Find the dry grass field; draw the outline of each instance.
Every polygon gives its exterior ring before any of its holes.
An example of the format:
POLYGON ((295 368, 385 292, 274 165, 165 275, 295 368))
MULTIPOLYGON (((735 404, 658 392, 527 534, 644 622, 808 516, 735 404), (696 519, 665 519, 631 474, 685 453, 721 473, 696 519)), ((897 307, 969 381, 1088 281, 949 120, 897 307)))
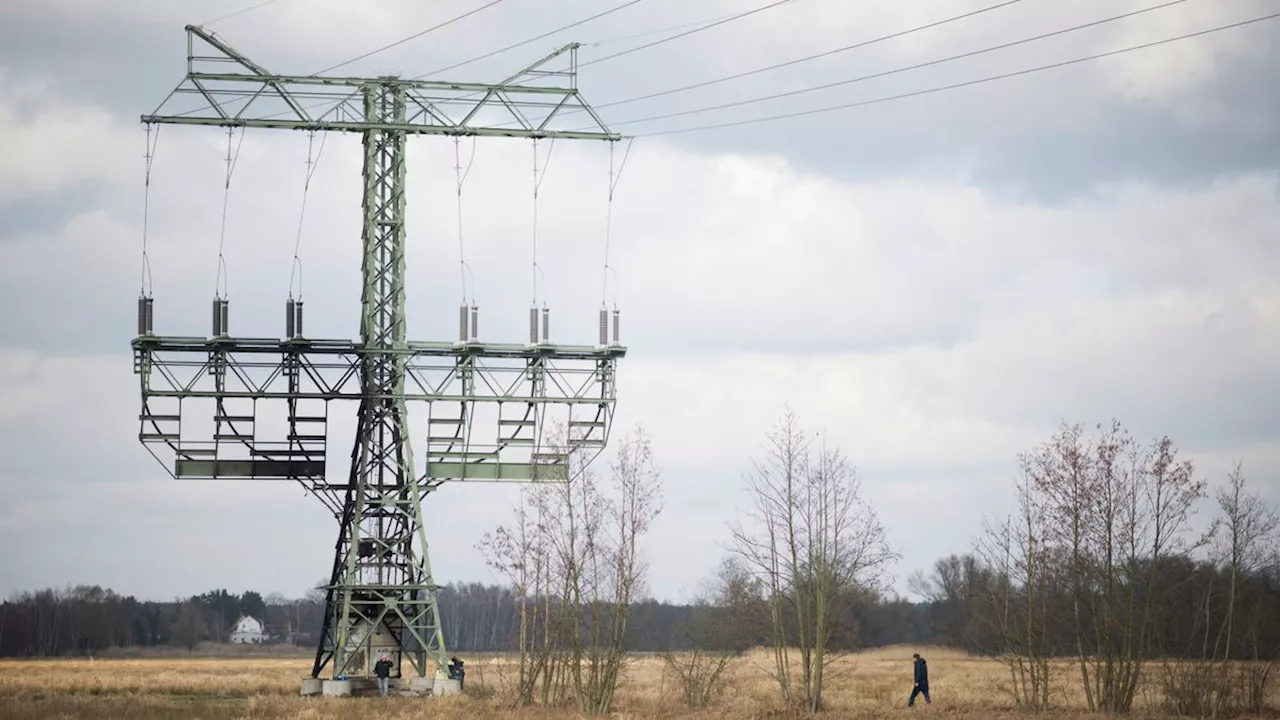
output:
MULTIPOLYGON (((506 657, 468 656, 467 696, 436 699, 399 697, 299 698, 299 681, 310 669, 309 657, 278 657, 262 654, 251 657, 160 657, 115 659, 0 661, 0 718, 127 718, 131 719, 182 718, 214 720, 246 718, 284 718, 296 720, 410 718, 430 717, 483 720, 502 717, 534 718, 576 718, 576 711, 539 708, 517 711, 504 710, 503 697, 512 662, 506 657)), ((907 718, 917 714, 996 720, 1018 717, 1007 692, 1008 679, 1001 664, 944 649, 899 647, 866 652, 843 660, 832 673, 826 694, 831 718, 907 718), (920 651, 929 661, 933 706, 905 707, 911 684, 911 652, 920 651)), ((791 716, 778 703, 776 687, 767 674, 768 656, 761 652, 737 661, 712 707, 696 712, 685 708, 659 657, 635 657, 619 695, 614 718, 775 718, 791 716)), ((1066 677, 1056 700, 1061 710, 1040 716, 1065 719, 1092 717, 1084 713, 1072 677, 1066 677)), ((1159 698, 1149 687, 1139 695, 1139 716, 1162 717, 1159 698)))

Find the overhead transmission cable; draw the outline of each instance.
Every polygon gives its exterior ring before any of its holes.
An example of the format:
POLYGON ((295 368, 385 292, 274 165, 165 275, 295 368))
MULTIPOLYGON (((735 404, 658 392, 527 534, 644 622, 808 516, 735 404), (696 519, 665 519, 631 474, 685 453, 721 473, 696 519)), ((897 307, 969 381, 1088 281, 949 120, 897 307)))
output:
MULTIPOLYGON (((644 1, 642 0, 628 0, 617 6, 533 37, 457 63, 415 76, 411 80, 419 80, 479 61, 529 44, 617 12, 644 1)), ((344 62, 311 74, 314 77, 351 63, 430 32, 462 18, 464 15, 423 31, 414 35, 344 62)), ((308 106, 304 109, 309 111, 329 104, 329 100, 308 106)), ((290 112, 286 109, 266 117, 280 117, 290 112)), ((495 1, 470 12, 477 12, 503 0, 495 1)), ((211 105, 201 109, 182 114, 189 114, 209 109, 211 105)))
POLYGON ((142 297, 149 297, 153 285, 148 253, 149 201, 150 182, 156 146, 158 142, 160 127, 156 125, 153 139, 152 124, 148 123, 146 127, 146 147, 144 157, 145 166, 144 185, 144 202, 142 228, 142 272, 140 293, 142 297))
MULTIPOLYGON (((609 262, 611 241, 611 224, 614 195, 631 150, 635 138, 628 138, 627 146, 616 174, 614 169, 615 143, 610 143, 610 164, 609 169, 605 235, 601 308, 607 307, 609 273, 613 270, 609 262)), ((614 307, 617 308, 617 283, 615 271, 614 307)))
POLYGON ((701 27, 686 31, 641 45, 588 61, 578 65, 578 69, 643 50, 700 32, 771 9, 795 0, 774 0, 774 2, 746 11, 729 16, 701 27))
POLYGON ((585 44, 593 47, 665 33, 713 23, 732 17, 732 15, 723 15, 718 17, 654 29, 642 32, 600 39, 585 44))
MULTIPOLYGON (((467 275, 469 271, 466 259, 463 230, 463 216, 462 193, 464 183, 471 170, 475 158, 476 138, 472 136, 470 157, 464 171, 461 161, 460 144, 461 137, 454 135, 455 155, 455 169, 457 200, 457 228, 459 249, 462 301, 464 305, 468 303, 467 282, 467 275)), ((470 299, 474 302, 474 280, 470 299)))
POLYGON ((234 155, 232 151, 232 139, 234 132, 234 128, 227 128, 228 137, 226 163, 226 171, 224 187, 224 200, 222 209, 217 264, 217 274, 215 280, 215 298, 219 299, 224 298, 227 290, 227 277, 224 253, 226 225, 229 201, 229 190, 231 181, 243 141, 244 133, 243 125, 240 129, 239 141, 235 144, 234 155), (219 288, 221 283, 221 295, 219 288))
POLYGON ((909 35, 986 13, 1018 3, 1024 0, 1005 0, 999 3, 929 23, 815 54, 731 75, 644 95, 606 103, 593 105, 597 110, 641 101, 701 88, 815 60, 909 35))
POLYGON ((538 296, 538 279, 541 274, 545 283, 545 276, 542 272, 537 260, 538 242, 538 199, 540 186, 545 174, 554 150, 555 140, 553 135, 547 154, 547 158, 539 170, 538 138, 534 138, 532 142, 533 150, 532 243, 533 305, 536 308, 538 296))
POLYGON ((629 0, 612 8, 545 33, 463 61, 416 76, 412 80, 418 80, 482 60, 517 48, 584 24, 619 11, 637 4, 644 0, 629 0))
POLYGON ((485 4, 469 11, 433 26, 382 46, 374 50, 367 52, 345 61, 316 72, 312 76, 320 75, 372 56, 403 44, 445 27, 499 4, 506 0, 491 0, 485 4))
POLYGON ((1280 12, 1181 35, 1110 51, 962 82, 928 88, 916 91, 866 100, 764 117, 684 128, 635 134, 634 137, 650 137, 702 131, 769 122, 872 105, 977 85, 1125 54, 1254 24, 1280 17, 1280 12))
POLYGON ((710 106, 621 121, 613 122, 612 126, 649 122, 737 107, 839 87, 951 62, 1071 33, 1162 9, 1189 1, 1185 0, 1168 0, 1163 3, 1074 26, 992 46, 902 67, 838 81, 805 87, 793 90, 710 106))
MULTIPOLYGON (((937 21, 815 54, 731 75, 670 89, 592 106, 598 110, 693 90, 819 59, 851 50, 865 47, 979 15, 1021 2, 1024 0, 1005 0, 996 4, 937 21)), ((585 112, 575 108, 563 111, 560 115, 565 116, 585 112)))
POLYGON ((215 19, 198 24, 202 27, 214 24, 246 14, 278 1, 276 0, 263 0, 263 1, 215 19))
POLYGON ((306 168, 300 212, 291 269, 288 292, 288 298, 292 299, 294 295, 294 281, 297 280, 298 300, 302 300, 302 265, 300 257, 300 246, 303 235, 303 229, 310 184, 323 152, 328 133, 321 135, 321 143, 313 158, 315 131, 309 131, 306 168))

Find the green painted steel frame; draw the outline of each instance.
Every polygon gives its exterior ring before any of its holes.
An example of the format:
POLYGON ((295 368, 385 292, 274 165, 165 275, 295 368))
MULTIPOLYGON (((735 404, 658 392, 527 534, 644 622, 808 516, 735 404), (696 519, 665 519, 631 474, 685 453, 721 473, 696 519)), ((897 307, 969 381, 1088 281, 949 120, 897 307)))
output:
MULTIPOLYGON (((407 427, 407 399, 458 403, 459 416, 443 421, 470 427, 470 405, 485 400, 525 403, 537 418, 546 402, 597 406, 597 416, 576 425, 601 435, 588 444, 603 448, 613 408, 615 365, 624 348, 566 348, 409 343, 405 336, 405 147, 408 134, 616 140, 576 90, 576 44, 568 45, 503 82, 494 85, 360 77, 283 76, 268 72, 201 27, 188 26, 188 74, 156 111, 141 118, 146 123, 357 132, 364 134, 361 342, 138 337, 134 339, 135 371, 142 377, 142 441, 165 443, 176 449, 175 475, 183 468, 215 475, 222 461, 231 476, 250 477, 259 471, 313 476, 323 464, 323 450, 298 449, 299 424, 312 419, 297 409, 298 402, 358 398, 360 405, 349 480, 343 486, 320 477, 322 489, 345 494, 339 509, 340 529, 326 601, 326 622, 311 675, 316 678, 329 665, 335 677, 369 673, 352 662, 364 654, 348 642, 364 628, 385 628, 420 677, 444 667, 445 651, 421 509, 422 495, 440 485, 434 470, 493 479, 564 479, 556 461, 528 472, 484 454, 492 463, 470 466, 472 451, 428 447, 428 475, 416 477, 407 427), (220 461, 216 455, 219 440, 245 441, 244 427, 254 427, 257 401, 276 399, 289 403, 290 447, 276 460, 260 458, 220 461), (182 399, 209 397, 216 403, 214 454, 182 453, 180 425, 182 399), (484 360, 522 361, 521 376, 534 389, 525 396, 476 392, 484 360), (422 357, 452 358, 451 381, 462 381, 462 393, 433 392, 423 375, 442 368, 422 368, 422 357), (548 365, 560 361, 590 364, 589 382, 599 393, 583 394, 548 365), (558 130, 550 125, 564 109, 587 111, 597 122, 600 131, 558 130), (483 111, 497 108, 505 109, 520 127, 497 127, 476 122, 483 111), (197 96, 208 105, 183 112, 165 112, 167 103, 178 96, 197 96), (520 84, 524 77, 568 77, 568 87, 520 84), (537 69, 567 51, 572 69, 559 73, 537 69), (153 413, 152 402, 179 402, 177 414, 153 413), (217 63, 239 66, 237 72, 205 72, 202 66, 217 63), (531 111, 547 111, 539 122, 528 119, 531 111), (235 410, 239 402, 253 402, 252 410, 235 410), (179 378, 184 368, 194 375, 188 383, 179 378), (198 43, 213 55, 197 55, 198 43), (448 111, 460 107, 464 111, 455 119, 448 111), (358 392, 348 387, 358 377, 358 392)), ((535 421, 499 418, 517 428, 508 442, 531 442, 517 433, 535 421)))

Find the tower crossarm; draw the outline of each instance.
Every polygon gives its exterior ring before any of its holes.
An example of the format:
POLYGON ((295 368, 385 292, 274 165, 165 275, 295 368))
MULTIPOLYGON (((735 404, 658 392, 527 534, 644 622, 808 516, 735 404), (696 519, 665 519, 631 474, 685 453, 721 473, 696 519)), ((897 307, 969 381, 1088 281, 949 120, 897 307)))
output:
POLYGON ((141 375, 143 398, 289 400, 329 400, 483 401, 524 403, 613 404, 616 396, 612 380, 615 363, 627 354, 624 346, 525 345, 492 343, 456 344, 444 342, 409 342, 401 349, 369 350, 349 340, 290 340, 245 338, 147 337, 134 339, 135 372, 141 375), (404 389, 379 395, 360 385, 360 369, 365 358, 372 354, 404 357, 404 389), (532 392, 536 371, 544 377, 539 392, 532 392))
POLYGON ((204 28, 189 25, 187 75, 156 110, 141 117, 144 123, 353 132, 382 131, 422 134, 528 138, 555 138, 616 141, 622 136, 610 132, 576 89, 577 43, 566 45, 498 84, 465 83, 382 77, 339 77, 315 75, 280 75, 268 72, 204 28), (369 116, 363 100, 369 86, 379 86, 392 93, 403 93, 406 111, 401 121, 369 116), (591 129, 559 130, 554 123, 561 117, 586 112, 598 127, 591 129), (559 59, 568 59, 568 70, 558 71, 545 69, 559 59))

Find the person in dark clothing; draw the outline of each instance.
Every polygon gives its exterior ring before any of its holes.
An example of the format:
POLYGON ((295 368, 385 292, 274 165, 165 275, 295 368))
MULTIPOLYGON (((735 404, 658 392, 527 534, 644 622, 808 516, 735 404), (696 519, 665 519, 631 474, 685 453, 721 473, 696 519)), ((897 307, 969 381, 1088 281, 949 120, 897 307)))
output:
POLYGON ((452 656, 448 668, 448 674, 450 679, 455 679, 459 681, 459 688, 464 690, 465 682, 465 675, 464 662, 459 659, 455 656, 452 656))
POLYGON ((389 692, 389 679, 393 665, 388 655, 384 652, 374 666, 374 672, 381 696, 386 697, 389 692))
POLYGON ((927 662, 918 654, 913 654, 914 664, 914 688, 909 699, 908 706, 913 707, 917 695, 923 694, 926 703, 931 704, 929 692, 927 662))

